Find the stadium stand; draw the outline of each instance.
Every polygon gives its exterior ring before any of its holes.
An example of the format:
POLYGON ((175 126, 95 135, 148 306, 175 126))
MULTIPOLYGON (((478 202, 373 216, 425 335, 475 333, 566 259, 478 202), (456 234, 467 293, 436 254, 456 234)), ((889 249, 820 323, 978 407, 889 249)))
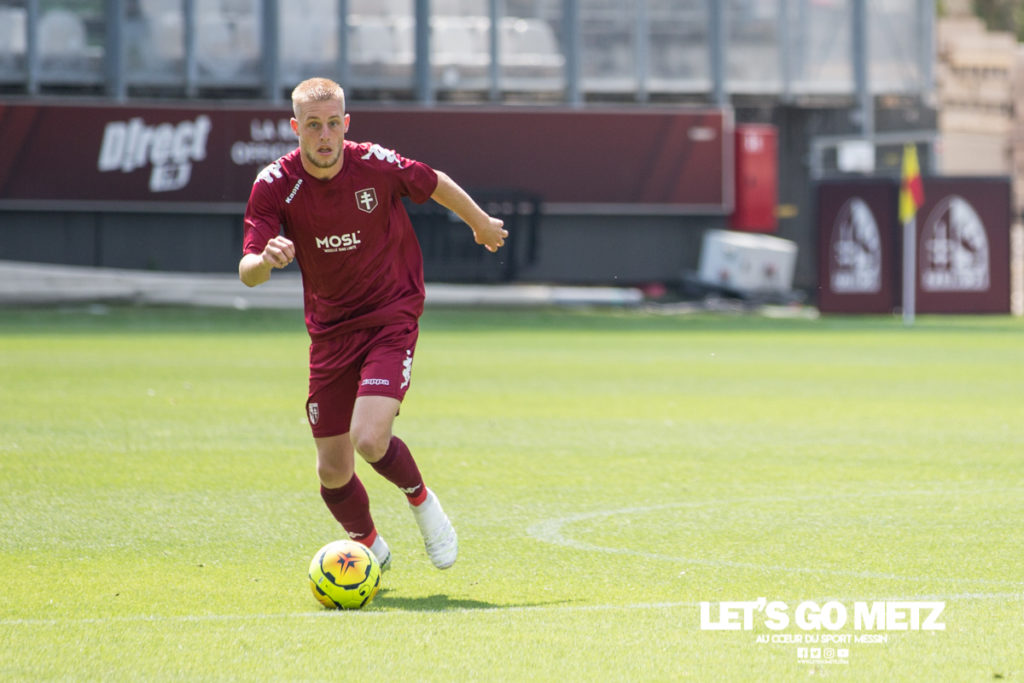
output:
POLYGON ((98 82, 101 73, 102 49, 87 44, 85 24, 82 17, 68 9, 49 9, 41 15, 38 30, 40 61, 41 69, 51 81, 65 83, 98 82))
MULTIPOLYGON (((852 2, 837 0, 733 0, 429 0, 4 0, 0 0, 0 91, 10 107, 60 108, 85 97, 100 107, 164 106, 191 109, 232 107, 281 108, 297 81, 316 73, 343 80, 352 102, 410 109, 469 105, 535 105, 539 116, 561 108, 568 114, 594 114, 599 108, 683 110, 706 107, 727 109, 735 122, 768 122, 779 127, 779 199, 786 211, 779 230, 805 244, 813 243, 811 181, 838 170, 835 139, 874 134, 859 123, 867 101, 876 103, 875 131, 927 141, 936 116, 929 105, 933 79, 928 53, 935 15, 926 0, 892 0, 868 4, 867 43, 854 41, 852 2), (417 64, 416 10, 430 15, 430 64, 417 64), (871 78, 855 80, 854 62, 871 78)), ((527 276, 590 282, 612 268, 595 248, 568 265, 553 256, 585 224, 588 233, 616 245, 628 224, 630 245, 657 243, 657 265, 649 257, 614 266, 616 278, 668 279, 692 263, 700 229, 719 227, 730 200, 717 196, 675 216, 649 202, 617 205, 623 216, 606 214, 574 201, 545 200, 545 245, 527 276)), ((124 207, 93 214, 90 207, 66 204, 58 208, 14 195, 4 199, 7 225, 94 226, 97 246, 115 242, 124 207)), ((239 155, 281 144, 276 138, 246 139, 246 126, 239 126, 239 155)), ((35 228, 36 241, 23 240, 21 255, 38 256, 49 238, 35 228)), ((814 262, 801 257, 796 278, 802 287, 814 282, 814 262)), ((221 226, 223 215, 199 213, 191 223, 221 226)), ((145 211, 157 211, 172 194, 159 194, 145 211)), ((879 153, 879 171, 892 171, 888 155, 879 153)), ((66 246, 53 260, 75 259, 73 248, 66 246)), ((272 115, 252 127, 276 129, 272 115)), ((187 269, 221 268, 198 260, 187 269)), ((507 189, 524 189, 523 182, 509 182, 507 189)))
POLYGON ((27 15, 25 9, 20 7, 0 7, 0 59, 9 59, 15 57, 24 58, 26 50, 26 37, 27 15))

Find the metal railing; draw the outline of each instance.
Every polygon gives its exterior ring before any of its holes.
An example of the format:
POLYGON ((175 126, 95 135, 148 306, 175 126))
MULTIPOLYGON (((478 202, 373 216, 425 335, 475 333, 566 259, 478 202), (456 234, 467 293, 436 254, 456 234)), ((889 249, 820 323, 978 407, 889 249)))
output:
POLYGON ((281 101, 296 82, 316 73, 335 77, 352 90, 429 103, 440 97, 498 101, 525 96, 578 104, 595 97, 644 102, 654 98, 698 97, 721 105, 734 95, 762 95, 791 101, 800 97, 891 93, 921 95, 933 89, 934 9, 933 0, 547 0, 0 0, 0 91, 12 94, 100 94, 116 99, 154 95, 176 97, 232 96, 281 101))

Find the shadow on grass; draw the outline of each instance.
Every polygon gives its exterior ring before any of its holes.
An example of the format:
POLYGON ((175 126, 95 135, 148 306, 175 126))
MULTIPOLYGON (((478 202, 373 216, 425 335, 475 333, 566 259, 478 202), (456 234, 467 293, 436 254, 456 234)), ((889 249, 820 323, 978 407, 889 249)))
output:
POLYGON ((374 600, 373 606, 382 609, 388 609, 415 612, 474 611, 497 611, 511 609, 519 609, 549 606, 559 604, 564 604, 565 601, 504 604, 493 603, 485 601, 461 598, 453 598, 445 594, 417 597, 410 597, 394 595, 383 589, 374 600))

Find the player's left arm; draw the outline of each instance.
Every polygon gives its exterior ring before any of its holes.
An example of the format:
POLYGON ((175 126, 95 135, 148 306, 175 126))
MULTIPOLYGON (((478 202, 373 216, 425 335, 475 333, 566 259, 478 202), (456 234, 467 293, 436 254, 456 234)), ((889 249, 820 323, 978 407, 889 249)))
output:
POLYGON ((472 229, 476 242, 492 252, 503 246, 508 233, 503 227, 503 221, 489 215, 474 201, 470 195, 446 174, 436 170, 438 184, 431 197, 437 203, 452 211, 472 229))

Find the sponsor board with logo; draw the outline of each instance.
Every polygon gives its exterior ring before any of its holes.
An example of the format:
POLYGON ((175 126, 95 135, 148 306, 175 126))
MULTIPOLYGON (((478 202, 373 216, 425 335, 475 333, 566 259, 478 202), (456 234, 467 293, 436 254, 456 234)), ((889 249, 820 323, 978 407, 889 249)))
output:
POLYGON ((887 181, 836 182, 821 183, 818 189, 819 280, 818 305, 823 312, 890 313, 896 305, 898 276, 897 249, 898 230, 896 212, 898 185, 887 181))
MULTIPOLYGON (((678 108, 656 111, 618 110, 595 112, 549 108, 484 109, 446 108, 359 108, 353 108, 349 140, 382 143, 370 151, 386 161, 392 148, 409 159, 420 159, 458 178, 471 179, 473 188, 513 189, 537 193, 551 209, 615 207, 637 211, 727 214, 732 210, 732 120, 730 110, 711 108, 678 108)), ((136 210, 235 211, 247 201, 256 173, 297 146, 287 105, 276 109, 226 105, 157 106, 41 103, 0 103, 0 204, 56 209, 85 206, 99 210, 121 210, 129 205, 136 210)), ((373 211, 376 199, 371 187, 358 198, 361 210, 373 211)))
MULTIPOLYGON (((924 202, 916 216, 916 310, 920 313, 1002 313, 1010 311, 1010 238, 1011 208, 1010 181, 1006 178, 924 178, 924 202)), ((901 306, 902 295, 899 285, 902 274, 902 227, 897 220, 898 182, 893 179, 873 179, 860 181, 828 181, 818 185, 819 286, 818 306, 825 313, 892 313, 901 306)))
POLYGON ((926 313, 1010 313, 1010 254, 1011 186, 1009 178, 925 178, 925 201, 917 215, 917 311, 926 313))
POLYGON ((6 152, 0 159, 0 200, 51 209, 87 204, 99 210, 118 210, 127 204, 136 209, 160 211, 224 205, 225 210, 243 205, 259 170, 297 146, 286 112, 215 107, 152 107, 40 104, 0 104, 0 145, 6 152), (54 131, 72 132, 76 144, 66 145, 67 136, 54 131))

